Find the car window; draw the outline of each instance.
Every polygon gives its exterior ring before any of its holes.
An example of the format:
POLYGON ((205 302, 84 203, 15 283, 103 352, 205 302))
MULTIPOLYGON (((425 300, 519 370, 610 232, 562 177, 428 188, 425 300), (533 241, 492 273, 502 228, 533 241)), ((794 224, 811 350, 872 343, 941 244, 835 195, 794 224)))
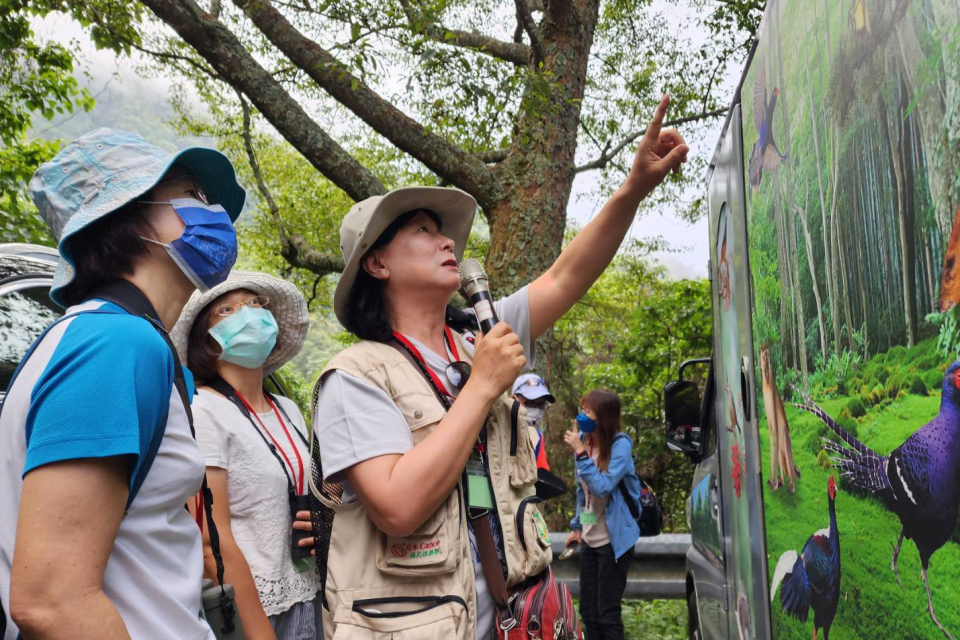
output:
POLYGON ((49 287, 39 286, 20 289, 0 296, 0 397, 5 393, 10 380, 20 361, 34 341, 47 326, 60 317, 61 311, 49 298, 49 287))

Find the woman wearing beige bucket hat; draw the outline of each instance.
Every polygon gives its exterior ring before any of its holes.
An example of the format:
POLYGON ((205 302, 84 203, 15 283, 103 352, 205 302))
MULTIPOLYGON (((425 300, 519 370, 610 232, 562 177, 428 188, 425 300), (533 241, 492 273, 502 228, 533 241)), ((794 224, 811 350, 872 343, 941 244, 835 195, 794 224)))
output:
MULTIPOLYGON (((333 514, 328 551, 318 544, 319 562, 326 569, 324 627, 327 638, 489 638, 495 626, 502 631, 514 628, 522 612, 507 602, 507 589, 540 580, 551 560, 549 535, 535 503, 536 468, 531 440, 525 436, 522 408, 505 392, 532 358, 535 340, 584 295, 613 258, 631 224, 640 201, 685 161, 689 149, 676 131, 660 131, 669 100, 665 97, 637 152, 628 179, 542 276, 494 305, 502 322, 481 338, 449 326, 447 302, 460 287, 458 268, 477 207, 474 198, 453 188, 407 187, 357 203, 344 218, 340 235, 345 267, 335 293, 334 308, 339 321, 362 341, 336 355, 321 374, 317 389, 313 433, 320 455, 312 461, 325 482, 311 482, 311 491, 333 514)), ((575 618, 541 621, 575 635, 575 618)))
MULTIPOLYGON (((319 613, 313 603, 319 585, 311 551, 311 526, 305 486, 309 466, 306 424, 296 404, 287 398, 274 396, 264 389, 265 378, 297 355, 303 345, 309 320, 305 298, 293 284, 266 274, 234 271, 224 283, 189 299, 171 337, 197 381, 199 392, 193 403, 197 441, 207 466, 208 481, 214 497, 213 515, 218 524, 225 574, 236 591, 237 608, 248 640, 311 640, 319 635, 319 613)), ((207 576, 213 577, 213 558, 206 554, 207 576)))

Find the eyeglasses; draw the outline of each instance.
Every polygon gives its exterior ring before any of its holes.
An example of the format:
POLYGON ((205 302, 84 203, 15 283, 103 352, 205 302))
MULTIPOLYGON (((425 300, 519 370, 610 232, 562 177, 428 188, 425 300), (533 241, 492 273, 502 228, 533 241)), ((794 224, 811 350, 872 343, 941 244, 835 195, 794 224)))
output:
POLYGON ((471 372, 471 365, 462 361, 457 361, 447 365, 445 372, 447 378, 458 392, 460 391, 469 379, 471 372))
POLYGON ((239 311, 245 306, 253 308, 268 308, 270 304, 270 297, 259 295, 245 302, 225 303, 218 306, 214 310, 216 314, 222 317, 230 316, 239 311))

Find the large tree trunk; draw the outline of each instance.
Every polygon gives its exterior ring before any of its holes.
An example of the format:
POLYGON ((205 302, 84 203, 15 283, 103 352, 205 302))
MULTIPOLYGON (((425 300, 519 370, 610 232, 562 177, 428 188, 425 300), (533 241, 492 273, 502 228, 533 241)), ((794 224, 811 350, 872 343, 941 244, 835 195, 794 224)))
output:
POLYGON ((837 256, 838 234, 837 229, 838 225, 840 150, 840 137, 839 124, 834 121, 831 131, 831 143, 833 167, 831 202, 829 212, 829 251, 830 257, 827 262, 829 287, 831 298, 830 307, 834 340, 834 349, 837 354, 841 351, 841 330, 840 311, 842 294, 839 290, 839 261, 837 256))
POLYGON ((808 267, 810 274, 815 302, 817 315, 821 348, 821 353, 826 354, 827 350, 825 325, 823 315, 823 309, 816 271, 813 253, 813 243, 809 229, 807 209, 809 205, 809 192, 807 192, 806 201, 802 208, 795 204, 793 209, 800 217, 802 225, 805 242, 808 267))
MULTIPOLYGON (((916 343, 917 317, 914 293, 915 271, 915 247, 914 242, 913 207, 908 190, 906 171, 905 115, 908 104, 908 98, 904 84, 901 80, 897 84, 895 97, 884 111, 886 117, 881 117, 887 139, 894 184, 899 232, 901 267, 901 280, 905 326, 908 346, 912 346, 916 343)), ((887 67, 894 77, 901 78, 899 64, 893 63, 887 67)))
POLYGON ((960 35, 960 4, 955 0, 929 0, 934 12, 933 21, 937 28, 942 53, 943 73, 943 80, 941 101, 944 106, 944 117, 939 134, 940 146, 940 153, 934 156, 932 170, 943 176, 953 176, 945 180, 942 193, 943 203, 937 208, 939 229, 943 238, 949 238, 953 225, 954 216, 960 203, 960 179, 957 175, 957 169, 960 165, 960 50, 957 45, 957 39, 960 35))
POLYGON ((930 195, 935 211, 936 220, 941 232, 945 237, 949 236, 956 208, 951 208, 952 200, 947 197, 945 184, 950 174, 936 168, 944 151, 944 142, 941 138, 941 128, 944 117, 943 93, 940 80, 933 82, 926 82, 918 77, 926 59, 921 47, 918 35, 917 25, 912 12, 908 11, 898 26, 896 35, 904 81, 910 96, 914 97, 917 104, 912 114, 919 122, 920 135, 923 148, 929 160, 931 170, 926 172, 930 195))
MULTIPOLYGON (((544 66, 551 74, 551 109, 529 109, 519 126, 530 143, 524 145, 515 141, 514 152, 498 168, 497 177, 505 197, 486 210, 490 225, 491 240, 486 267, 496 292, 502 294, 512 292, 539 276, 559 255, 566 226, 566 210, 574 177, 574 160, 581 106, 586 79, 587 66, 598 16, 599 0, 580 0, 555 10, 552 3, 541 24, 544 43, 544 66)), ((542 96, 527 95, 525 101, 542 100, 542 96)))
MULTIPOLYGON (((822 222, 822 234, 825 268, 824 272, 827 289, 828 302, 833 306, 829 275, 829 263, 830 255, 828 241, 829 228, 822 171, 821 166, 825 159, 821 153, 819 137, 819 120, 816 115, 816 111, 809 69, 809 63, 805 61, 805 66, 808 94, 808 101, 810 108, 811 128, 813 132, 814 149, 815 157, 814 164, 818 180, 819 200, 822 222)), ((820 321, 822 356, 825 361, 829 355, 824 323, 822 317, 823 309, 818 294, 818 317, 820 321)), ((808 242, 808 255, 812 261, 809 227, 804 217, 805 232, 808 242)), ((812 274, 816 291, 816 274, 813 266, 811 266, 812 274)))

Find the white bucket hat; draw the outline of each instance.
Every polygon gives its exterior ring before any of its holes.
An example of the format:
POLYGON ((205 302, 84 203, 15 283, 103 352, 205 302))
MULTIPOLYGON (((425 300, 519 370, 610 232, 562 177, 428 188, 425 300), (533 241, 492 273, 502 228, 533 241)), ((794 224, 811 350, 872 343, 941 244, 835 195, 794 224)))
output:
POLYGON ((245 289, 270 298, 269 310, 273 315, 279 327, 276 345, 264 364, 264 375, 269 375, 294 358, 302 347, 308 330, 309 316, 305 298, 296 286, 280 278, 256 272, 233 271, 226 281, 203 293, 196 291, 187 302, 176 324, 170 334, 182 363, 188 363, 188 344, 190 332, 200 313, 212 302, 224 294, 240 289, 245 289))
POLYGON ((341 325, 346 326, 347 307, 350 291, 356 279, 362 257, 388 227, 402 214, 419 209, 429 210, 439 217, 443 225, 443 233, 455 242, 454 254, 459 262, 462 258, 477 208, 476 200, 465 192, 454 188, 415 186, 395 189, 381 196, 370 197, 355 204, 343 219, 340 229, 340 245, 345 265, 334 294, 334 311, 341 325))

